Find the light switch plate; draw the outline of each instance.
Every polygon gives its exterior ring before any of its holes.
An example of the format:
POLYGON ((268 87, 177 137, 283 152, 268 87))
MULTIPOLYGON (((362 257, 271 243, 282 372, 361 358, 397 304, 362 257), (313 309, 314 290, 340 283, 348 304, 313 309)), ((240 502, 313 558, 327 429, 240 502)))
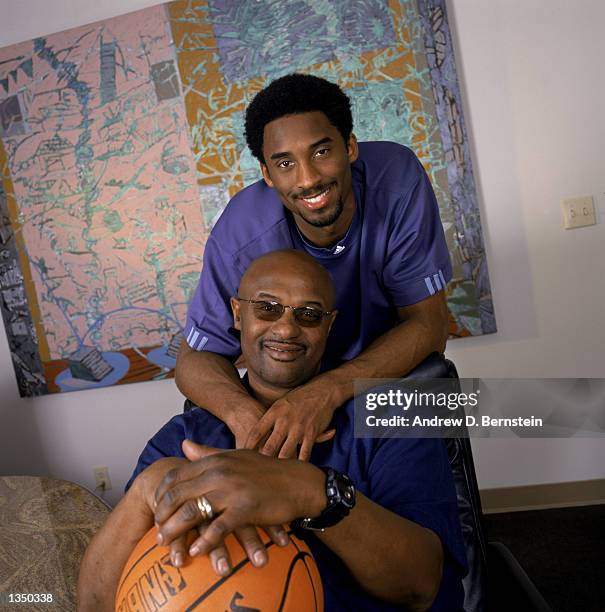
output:
POLYGON ((594 201, 592 196, 585 196, 581 197, 569 198, 561 201, 561 206, 563 217, 563 225, 565 229, 570 229, 592 225, 596 224, 594 201))

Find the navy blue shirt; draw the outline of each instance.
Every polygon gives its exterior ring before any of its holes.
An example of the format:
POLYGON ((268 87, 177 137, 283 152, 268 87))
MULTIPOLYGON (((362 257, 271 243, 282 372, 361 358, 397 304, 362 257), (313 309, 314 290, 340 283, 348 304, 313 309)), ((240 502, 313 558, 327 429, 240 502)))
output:
MULTIPOLYGON (((376 503, 393 512, 435 532, 442 542, 444 553, 443 575, 440 589, 431 611, 462 611, 463 591, 461 579, 466 571, 466 560, 452 475, 444 442, 440 439, 362 439, 353 437, 353 401, 336 412, 332 424, 337 433, 332 441, 314 445, 311 462, 316 465, 327 465, 350 476, 358 490, 376 503)), ((141 455, 127 488, 141 471, 158 459, 168 456, 182 456, 181 443, 185 439, 219 448, 234 448, 234 438, 226 425, 205 410, 195 408, 170 420, 148 443, 141 455)), ((310 531, 303 535, 316 560, 324 587, 325 608, 327 612, 369 611, 374 612, 397 610, 402 609, 369 596, 356 582, 340 559, 310 531)))
POLYGON ((298 230, 291 214, 282 204, 274 190, 261 181, 247 187, 233 197, 213 229, 205 246, 203 267, 198 286, 190 302, 184 334, 189 346, 195 350, 208 350, 233 359, 240 354, 239 340, 228 332, 233 323, 228 299, 236 294, 241 277, 251 262, 260 255, 275 250, 295 248, 309 252, 330 272, 336 289, 336 308, 339 312, 331 332, 323 362, 329 369, 353 358, 397 323, 397 308, 416 303, 445 288, 452 275, 451 264, 435 196, 426 173, 412 151, 398 144, 385 142, 359 143, 359 159, 351 165, 356 212, 347 236, 329 248, 317 248, 305 242, 298 230))

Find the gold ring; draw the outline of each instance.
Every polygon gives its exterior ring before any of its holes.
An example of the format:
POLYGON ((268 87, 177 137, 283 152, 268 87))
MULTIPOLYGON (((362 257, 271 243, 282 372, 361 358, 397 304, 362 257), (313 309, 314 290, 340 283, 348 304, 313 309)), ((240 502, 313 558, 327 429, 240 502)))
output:
POLYGON ((196 503, 201 516, 201 521, 206 522, 211 521, 214 515, 212 508, 209 502, 205 496, 201 495, 196 498, 196 503))

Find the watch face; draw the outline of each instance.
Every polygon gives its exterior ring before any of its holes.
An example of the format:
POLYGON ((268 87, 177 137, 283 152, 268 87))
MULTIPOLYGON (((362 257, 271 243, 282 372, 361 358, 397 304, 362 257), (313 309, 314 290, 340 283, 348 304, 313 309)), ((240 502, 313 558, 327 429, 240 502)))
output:
POLYGON ((345 504, 351 509, 354 505, 354 489, 352 492, 352 485, 351 487, 347 487, 343 494, 343 499, 345 504))
POLYGON ((340 501, 346 508, 351 509, 355 506, 355 488, 348 476, 342 474, 338 474, 336 479, 340 501))
POLYGON ((322 468, 326 474, 326 488, 327 506, 318 517, 312 518, 305 518, 300 523, 303 528, 313 530, 323 530, 336 524, 348 515, 350 511, 355 505, 355 488, 352 482, 348 476, 341 474, 330 468, 322 468))

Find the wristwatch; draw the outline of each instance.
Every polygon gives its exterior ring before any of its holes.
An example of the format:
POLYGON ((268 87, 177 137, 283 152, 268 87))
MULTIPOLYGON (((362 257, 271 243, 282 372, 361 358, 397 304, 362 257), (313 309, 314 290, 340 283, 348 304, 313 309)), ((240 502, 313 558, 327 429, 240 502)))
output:
POLYGON ((327 505, 320 515, 314 518, 302 518, 297 520, 295 526, 308 530, 318 531, 322 531, 327 528, 335 525, 348 515, 351 509, 355 506, 356 496, 355 488, 350 478, 345 474, 340 473, 330 467, 323 466, 319 468, 326 474, 326 489, 327 505))

